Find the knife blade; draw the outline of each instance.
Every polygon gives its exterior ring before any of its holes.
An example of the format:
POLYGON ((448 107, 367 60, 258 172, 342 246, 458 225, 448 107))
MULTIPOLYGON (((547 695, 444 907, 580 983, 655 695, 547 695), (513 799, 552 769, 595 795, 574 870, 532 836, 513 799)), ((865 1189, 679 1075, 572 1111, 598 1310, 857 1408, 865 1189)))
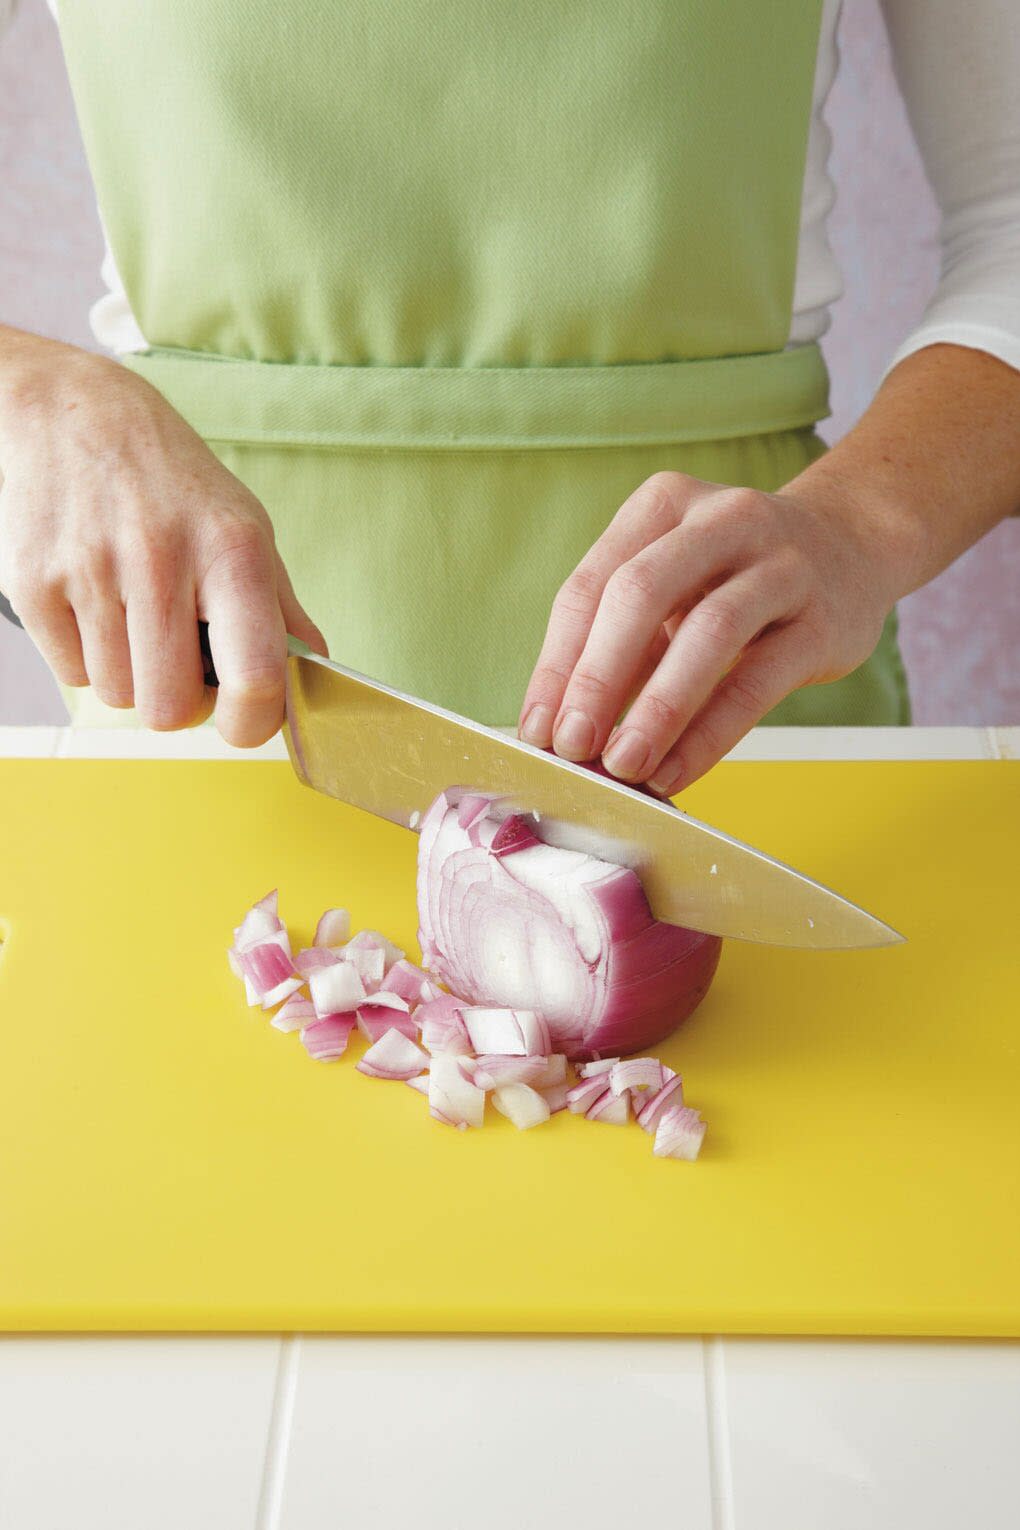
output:
POLYGON ((314 654, 292 638, 287 666, 285 738, 294 770, 307 786, 413 830, 434 798, 445 789, 459 785, 497 796, 501 812, 534 813, 543 839, 631 867, 640 876, 655 917, 697 930, 755 942, 820 949, 864 947, 898 943, 904 938, 876 917, 793 868, 658 799, 525 744, 514 737, 403 693, 314 654))

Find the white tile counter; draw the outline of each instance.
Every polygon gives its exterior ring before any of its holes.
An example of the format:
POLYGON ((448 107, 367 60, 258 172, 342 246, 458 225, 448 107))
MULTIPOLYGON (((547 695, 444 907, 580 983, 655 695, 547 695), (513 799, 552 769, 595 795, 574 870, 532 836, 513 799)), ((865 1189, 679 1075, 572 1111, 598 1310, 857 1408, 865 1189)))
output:
MULTIPOLYGON (((620 1530, 651 1523, 661 1530, 746 1530, 1015 1530, 1020 1518, 1020 1343, 721 1338, 177 1337, 14 1337, 0 1340, 0 1530, 430 1530, 620 1530)), ((759 729, 735 753, 742 758, 995 758, 1020 756, 1020 729, 759 729)), ((0 756, 236 758, 211 732, 164 736, 43 729, 0 729, 0 756)), ((256 757, 283 757, 276 741, 256 757)))

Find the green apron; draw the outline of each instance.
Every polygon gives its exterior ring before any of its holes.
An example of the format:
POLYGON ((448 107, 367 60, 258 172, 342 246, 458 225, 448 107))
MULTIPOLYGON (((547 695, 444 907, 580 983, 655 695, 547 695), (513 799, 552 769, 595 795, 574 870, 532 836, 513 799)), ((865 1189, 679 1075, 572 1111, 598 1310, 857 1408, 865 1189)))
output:
MULTIPOLYGON (((812 426, 826 413, 827 374, 816 346, 787 350, 820 5, 817 0, 514 0, 62 0, 61 33, 102 214, 130 303, 152 349, 124 360, 158 387, 267 507, 298 594, 342 662, 490 724, 515 719, 556 590, 629 493, 661 468, 771 491, 795 475, 823 450, 812 426)), ((900 723, 909 719, 893 618, 875 655, 849 678, 790 696, 769 722, 900 723)))

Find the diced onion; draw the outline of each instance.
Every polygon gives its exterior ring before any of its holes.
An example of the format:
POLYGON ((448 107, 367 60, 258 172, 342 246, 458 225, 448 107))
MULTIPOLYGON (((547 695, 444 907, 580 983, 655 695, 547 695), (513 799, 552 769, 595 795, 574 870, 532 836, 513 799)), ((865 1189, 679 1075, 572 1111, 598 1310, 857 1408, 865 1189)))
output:
POLYGON ((429 1061, 428 1057, 413 1041, 396 1029, 390 1029, 383 1034, 364 1054, 356 1065, 357 1070, 371 1077, 385 1080, 406 1082, 419 1075, 429 1061))
POLYGON ((504 1085, 494 1091, 492 1098, 495 1109, 511 1120, 518 1129, 525 1130, 548 1121, 551 1112, 549 1103, 542 1095, 525 1083, 519 1082, 504 1085))

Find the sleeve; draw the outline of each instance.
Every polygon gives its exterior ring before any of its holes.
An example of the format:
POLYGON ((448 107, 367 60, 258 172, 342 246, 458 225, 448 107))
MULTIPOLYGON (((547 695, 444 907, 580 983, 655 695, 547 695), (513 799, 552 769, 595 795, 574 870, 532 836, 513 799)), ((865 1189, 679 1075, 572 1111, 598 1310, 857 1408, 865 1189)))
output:
POLYGON ((941 212, 941 276, 920 324, 897 351, 889 368, 908 355, 932 343, 945 342, 981 349, 1020 370, 1020 2, 1011 0, 882 0, 895 68, 924 164, 941 212))

